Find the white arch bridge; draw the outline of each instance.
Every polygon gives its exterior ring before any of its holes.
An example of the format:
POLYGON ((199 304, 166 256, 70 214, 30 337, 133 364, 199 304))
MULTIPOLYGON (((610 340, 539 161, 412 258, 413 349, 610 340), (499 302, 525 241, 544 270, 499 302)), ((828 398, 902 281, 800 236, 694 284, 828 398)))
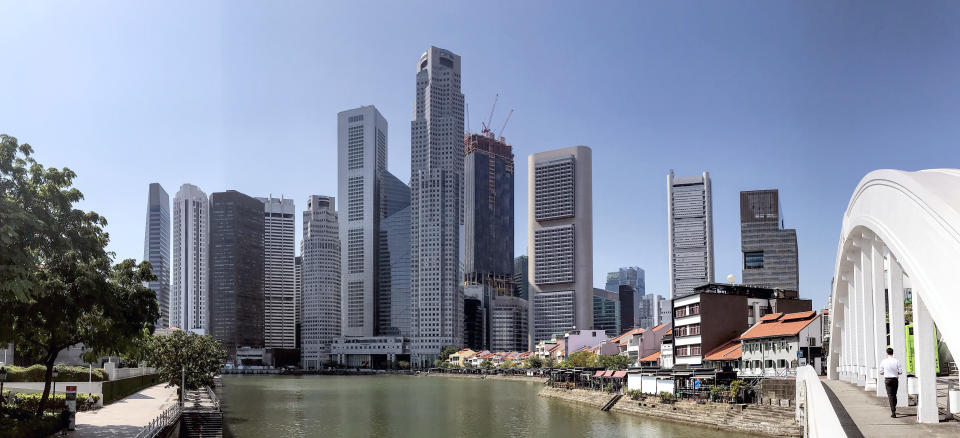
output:
MULTIPOLYGON (((960 352, 960 169, 936 169, 913 172, 882 170, 872 172, 862 179, 852 196, 842 222, 842 232, 837 252, 831 305, 830 340, 828 355, 828 378, 851 382, 878 396, 886 397, 882 374, 876 368, 890 345, 901 363, 906 364, 905 298, 912 296, 913 347, 917 382, 917 423, 935 423, 939 420, 936 390, 936 328, 953 354, 960 352)), ((898 404, 906 407, 908 386, 904 375, 900 377, 898 404)), ((807 416, 815 416, 814 400, 810 400, 807 416)))

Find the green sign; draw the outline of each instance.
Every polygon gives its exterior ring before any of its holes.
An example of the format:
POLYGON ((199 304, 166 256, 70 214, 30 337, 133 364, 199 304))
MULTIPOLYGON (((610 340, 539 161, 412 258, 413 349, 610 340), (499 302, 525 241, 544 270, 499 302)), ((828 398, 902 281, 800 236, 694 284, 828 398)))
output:
MULTIPOLYGON (((909 374, 915 374, 915 353, 914 342, 913 323, 905 325, 906 343, 906 372, 909 374)), ((937 332, 935 327, 934 329, 934 351, 935 357, 936 373, 940 373, 939 352, 939 345, 937 341, 937 332)))

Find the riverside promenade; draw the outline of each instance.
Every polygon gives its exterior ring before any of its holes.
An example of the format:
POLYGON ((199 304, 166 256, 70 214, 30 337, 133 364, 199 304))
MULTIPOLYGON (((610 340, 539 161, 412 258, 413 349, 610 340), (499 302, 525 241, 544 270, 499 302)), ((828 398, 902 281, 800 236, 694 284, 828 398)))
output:
POLYGON ((97 410, 92 411, 78 412, 76 416, 76 431, 68 432, 66 436, 82 438, 123 437, 128 437, 136 435, 140 429, 162 413, 165 408, 177 402, 177 387, 166 387, 165 383, 149 387, 97 410))
POLYGON ((821 381, 839 417, 848 438, 868 437, 893 438, 901 438, 910 436, 931 437, 960 437, 960 422, 951 421, 934 424, 916 423, 916 406, 901 407, 897 408, 897 418, 890 418, 888 399, 878 397, 873 393, 846 381, 822 379, 821 381))

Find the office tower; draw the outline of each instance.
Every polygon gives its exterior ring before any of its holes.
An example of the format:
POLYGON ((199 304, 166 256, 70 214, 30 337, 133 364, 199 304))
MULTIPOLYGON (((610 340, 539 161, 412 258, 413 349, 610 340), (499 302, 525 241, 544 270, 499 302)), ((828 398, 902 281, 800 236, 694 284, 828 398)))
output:
POLYGON ((639 328, 648 329, 671 321, 672 312, 670 308, 670 301, 661 296, 656 294, 648 294, 641 298, 639 307, 640 311, 640 323, 639 328))
POLYGON ((478 282, 487 277, 512 279, 513 270, 514 230, 514 157, 510 145, 505 144, 503 138, 495 139, 492 132, 486 131, 482 134, 471 134, 465 140, 465 199, 465 258, 464 263, 468 282, 478 282))
POLYGON ((514 270, 513 279, 515 286, 515 291, 514 295, 522 298, 525 300, 529 300, 528 258, 525 254, 514 258, 514 270))
POLYGON ((296 256, 295 261, 295 321, 296 330, 295 328, 297 350, 302 348, 301 330, 302 314, 302 256, 296 256))
POLYGON ((463 331, 463 347, 476 351, 489 350, 489 340, 485 328, 490 326, 486 324, 487 314, 486 298, 482 296, 482 286, 475 288, 465 287, 464 294, 463 316, 464 320, 463 331))
POLYGON ((383 172, 381 183, 381 213, 378 264, 379 277, 378 312, 379 335, 410 337, 410 187, 388 172, 383 172))
POLYGON ((675 177, 672 169, 667 178, 668 194, 668 252, 670 279, 670 298, 674 299, 692 294, 694 288, 714 281, 712 201, 711 181, 707 171, 700 176, 686 177, 675 177))
POLYGON ((795 229, 785 229, 780 207, 778 190, 758 190, 756 191, 741 191, 740 197, 741 248, 743 255, 743 271, 742 280, 743 284, 763 287, 798 291, 799 282, 798 277, 798 249, 795 229))
POLYGON ((262 214, 264 218, 265 276, 265 349, 296 349, 296 304, 295 271, 295 205, 292 199, 275 198, 271 196, 266 198, 256 198, 262 202, 262 214))
POLYGON ((528 247, 532 249, 529 258, 531 346, 554 335, 573 329, 591 329, 593 324, 592 183, 591 148, 584 146, 576 146, 530 155, 529 160, 528 207, 528 247))
POLYGON ((205 193, 192 184, 183 184, 175 196, 173 204, 172 243, 172 276, 170 302, 170 326, 201 334, 207 334, 208 324, 207 290, 208 286, 208 238, 209 202, 205 193))
POLYGON ((630 285, 637 293, 639 298, 645 295, 645 272, 642 268, 636 267, 622 267, 617 271, 608 273, 605 290, 612 292, 620 292, 619 286, 624 285, 630 285))
POLYGON ((169 328, 170 261, 170 200, 168 194, 159 183, 151 183, 149 187, 147 216, 146 218, 143 260, 150 262, 152 267, 152 273, 157 277, 155 281, 148 282, 147 286, 155 291, 161 316, 156 323, 156 328, 169 328))
POLYGON ((303 304, 301 328, 302 351, 301 356, 304 369, 316 369, 329 360, 332 340, 340 335, 341 313, 340 279, 341 271, 341 248, 338 221, 334 197, 312 195, 308 198, 303 217, 303 239, 301 243, 302 271, 302 296, 303 304))
POLYGON ((619 293, 610 292, 603 289, 593 288, 593 328, 599 330, 604 330, 608 337, 615 337, 622 333, 623 329, 621 325, 621 306, 619 293))
POLYGON ((343 295, 342 318, 342 332, 344 336, 372 336, 377 333, 378 285, 377 258, 380 215, 378 198, 380 190, 380 179, 387 165, 387 122, 373 105, 357 108, 338 113, 338 189, 341 202, 340 233, 342 258, 341 291, 343 295))
POLYGON ((492 315, 491 345, 489 350, 496 351, 523 351, 528 350, 528 303, 526 299, 514 296, 497 296, 494 301, 492 315))
POLYGON ((617 294, 619 299, 620 307, 620 327, 622 331, 640 327, 640 315, 639 310, 642 297, 637 293, 632 285, 626 284, 619 286, 617 294))
POLYGON ((222 344, 227 353, 227 361, 238 365, 237 350, 242 347, 264 349, 265 337, 265 253, 263 204, 257 199, 236 191, 229 190, 210 194, 210 238, 209 296, 210 334, 222 344))
POLYGON ((464 95, 460 92, 461 72, 460 56, 443 49, 431 47, 418 59, 414 116, 411 122, 411 254, 411 321, 413 341, 412 351, 413 361, 417 366, 430 366, 444 346, 462 344, 463 306, 462 275, 460 262, 463 219, 464 127, 464 95))

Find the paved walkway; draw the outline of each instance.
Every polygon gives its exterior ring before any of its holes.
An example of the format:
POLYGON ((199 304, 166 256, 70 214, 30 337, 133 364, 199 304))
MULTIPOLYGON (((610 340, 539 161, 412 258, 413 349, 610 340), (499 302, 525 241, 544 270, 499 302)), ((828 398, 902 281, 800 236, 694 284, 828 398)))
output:
POLYGON ((72 437, 92 438, 107 437, 127 437, 134 436, 144 426, 154 419, 168 406, 177 401, 176 387, 165 387, 166 384, 160 384, 145 389, 97 410, 80 412, 76 415, 76 430, 66 435, 72 437))
POLYGON ((898 438, 913 437, 960 437, 960 422, 952 421, 935 424, 921 424, 916 422, 916 406, 910 406, 897 408, 897 418, 891 418, 887 398, 876 397, 875 392, 867 392, 862 388, 848 382, 837 380, 821 379, 822 383, 837 412, 841 422, 849 438, 866 437, 891 437, 898 438))

